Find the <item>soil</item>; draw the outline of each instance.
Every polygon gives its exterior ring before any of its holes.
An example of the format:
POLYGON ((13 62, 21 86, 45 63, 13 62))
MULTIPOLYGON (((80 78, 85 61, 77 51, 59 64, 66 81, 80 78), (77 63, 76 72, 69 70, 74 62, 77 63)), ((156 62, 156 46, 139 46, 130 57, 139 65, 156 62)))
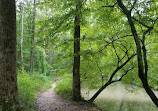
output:
POLYGON ((56 83, 55 81, 52 85, 52 88, 42 93, 39 92, 37 98, 38 111, 100 111, 102 110, 97 109, 91 105, 86 104, 88 103, 81 102, 77 103, 73 102, 70 100, 66 100, 57 95, 55 91, 54 90, 55 86, 56 88, 56 83))

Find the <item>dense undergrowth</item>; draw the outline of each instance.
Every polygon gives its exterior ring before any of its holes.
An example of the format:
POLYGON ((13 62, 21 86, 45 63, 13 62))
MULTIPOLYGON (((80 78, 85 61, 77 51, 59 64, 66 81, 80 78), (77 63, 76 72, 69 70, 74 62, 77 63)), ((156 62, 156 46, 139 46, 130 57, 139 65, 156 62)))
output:
POLYGON ((36 72, 29 74, 26 72, 18 71, 18 85, 19 97, 20 105, 22 109, 22 110, 27 111, 33 111, 37 108, 36 105, 36 100, 37 92, 40 91, 41 91, 41 92, 46 90, 46 89, 50 88, 52 83, 53 77, 49 76, 44 76, 44 74, 40 74, 37 72, 36 72))
POLYGON ((57 93, 58 94, 62 97, 66 99, 67 98, 71 97, 72 93, 72 74, 66 74, 62 76, 60 81, 58 81, 56 86, 55 90, 57 93))

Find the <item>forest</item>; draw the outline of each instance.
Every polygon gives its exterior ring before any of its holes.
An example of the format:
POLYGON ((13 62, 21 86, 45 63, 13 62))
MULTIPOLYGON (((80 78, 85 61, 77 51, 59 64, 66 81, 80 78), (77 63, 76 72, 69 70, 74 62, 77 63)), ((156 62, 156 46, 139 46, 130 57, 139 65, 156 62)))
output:
POLYGON ((0 0, 0 111, 158 111, 158 106, 158 48, 158 0, 0 0))

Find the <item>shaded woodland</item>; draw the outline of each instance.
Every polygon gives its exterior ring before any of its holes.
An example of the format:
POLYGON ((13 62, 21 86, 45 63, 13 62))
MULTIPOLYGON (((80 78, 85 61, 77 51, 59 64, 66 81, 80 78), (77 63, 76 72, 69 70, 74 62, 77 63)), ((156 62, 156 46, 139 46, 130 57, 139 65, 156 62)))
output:
MULTIPOLYGON (((118 83, 124 86, 129 85, 133 87, 138 87, 145 90, 146 94, 151 100, 150 104, 156 109, 158 106, 158 96, 156 91, 158 91, 158 65, 157 67, 158 59, 158 8, 157 9, 158 4, 157 0, 11 0, 1 0, 0 3, 0 110, 4 111, 21 110, 29 109, 36 110, 36 106, 37 92, 46 90, 51 87, 51 83, 55 77, 60 77, 60 79, 55 90, 61 97, 70 99, 77 102, 84 101, 88 103, 94 103, 98 96, 110 86, 116 83, 118 83), (94 94, 86 100, 81 92, 86 89, 89 91, 96 90, 94 94)), ((121 103, 119 111, 123 111, 123 103, 121 103)))

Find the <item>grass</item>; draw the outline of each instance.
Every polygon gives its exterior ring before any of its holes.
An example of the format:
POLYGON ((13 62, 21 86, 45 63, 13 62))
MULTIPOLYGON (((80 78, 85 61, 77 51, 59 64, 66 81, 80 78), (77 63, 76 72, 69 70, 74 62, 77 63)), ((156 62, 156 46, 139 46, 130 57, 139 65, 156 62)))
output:
POLYGON ((27 74, 29 73, 19 71, 18 74, 18 84, 19 98, 20 104, 22 108, 22 110, 28 111, 32 111, 36 110, 36 101, 35 103, 36 99, 37 93, 39 91, 44 91, 49 88, 50 88, 53 80, 53 77, 48 77, 38 73, 37 72, 33 74, 27 74))
MULTIPOLYGON (((144 90, 144 89, 138 87, 134 87, 130 85, 125 85, 125 86, 120 83, 117 83, 107 87, 97 98, 94 103, 100 108, 104 111, 158 111, 157 107, 153 104, 148 96, 144 90)), ((82 89, 82 94, 84 98, 89 99, 94 95, 97 90, 96 89, 92 90, 86 89, 82 89)), ((154 92, 157 94, 158 94, 158 92, 154 92)))
POLYGON ((156 111, 158 110, 154 104, 150 102, 146 102, 134 101, 129 101, 123 100, 125 101, 115 100, 109 100, 101 99, 97 99, 95 102, 95 104, 100 108, 104 110, 102 111, 156 111))

